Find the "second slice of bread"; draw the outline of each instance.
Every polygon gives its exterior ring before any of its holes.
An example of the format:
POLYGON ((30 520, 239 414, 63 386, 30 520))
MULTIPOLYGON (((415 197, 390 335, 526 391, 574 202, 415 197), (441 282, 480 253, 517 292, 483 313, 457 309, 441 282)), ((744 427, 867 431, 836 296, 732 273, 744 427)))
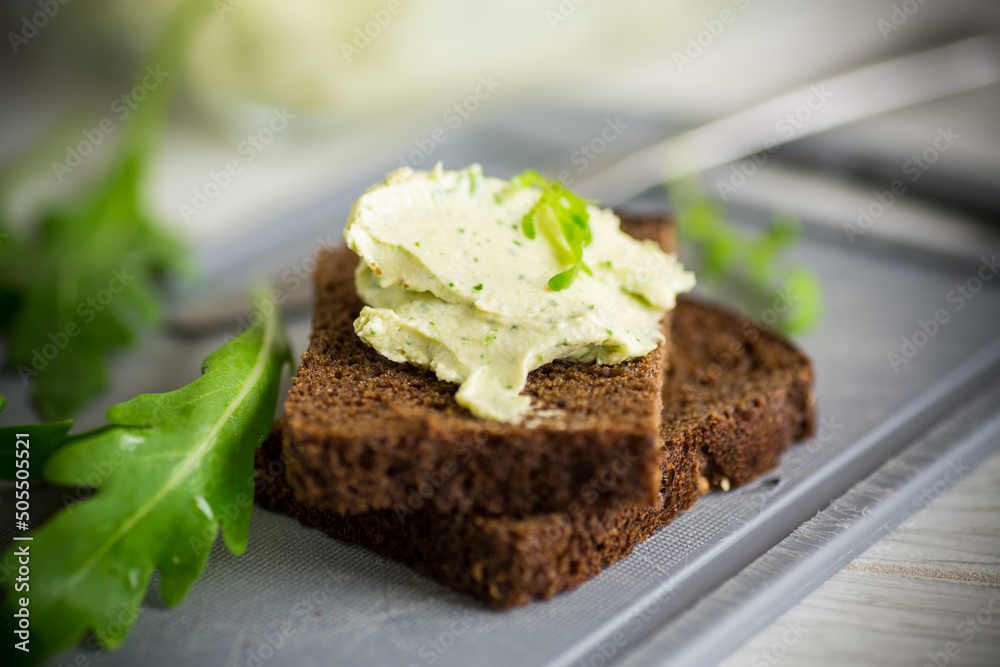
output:
POLYGON ((296 501, 284 476, 286 465, 277 428, 257 452, 257 503, 295 517, 304 525, 319 528, 332 537, 362 545, 407 564, 449 586, 504 609, 576 587, 630 552, 634 546, 674 519, 712 485, 738 486, 774 467, 793 440, 809 436, 814 426, 812 365, 805 356, 783 338, 756 328, 750 321, 683 299, 675 311, 673 326, 675 349, 663 386, 663 421, 657 453, 659 494, 656 506, 601 509, 596 497, 614 481, 597 479, 563 512, 538 514, 519 518, 445 513, 426 508, 402 515, 389 509, 348 516, 296 501))

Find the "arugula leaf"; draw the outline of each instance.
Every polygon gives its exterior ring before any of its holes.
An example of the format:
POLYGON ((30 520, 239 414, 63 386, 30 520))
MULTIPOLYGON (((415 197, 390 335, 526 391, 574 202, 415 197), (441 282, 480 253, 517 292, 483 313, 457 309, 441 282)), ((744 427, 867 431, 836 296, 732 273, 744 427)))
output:
MULTIPOLYGON (((33 402, 45 419, 57 419, 69 415, 108 384, 104 364, 108 351, 133 341, 133 327, 141 321, 157 323, 161 316, 154 283, 167 267, 180 265, 181 248, 138 215, 137 207, 113 191, 101 203, 80 215, 49 215, 35 238, 15 255, 0 252, 2 292, 14 303, 6 325, 8 337, 6 366, 26 381, 34 380, 33 402)), ((134 190, 137 179, 135 170, 124 171, 119 187, 134 190)))
POLYGON ((0 480, 15 480, 18 468, 15 444, 19 434, 27 434, 30 445, 30 465, 26 466, 29 475, 26 479, 32 480, 41 479, 45 463, 55 452, 71 442, 86 437, 92 433, 70 436, 69 432, 73 425, 72 419, 61 422, 4 427, 0 429, 0 480))
POLYGON ((675 208, 676 219, 681 240, 695 247, 700 263, 697 270, 698 275, 726 288, 728 295, 743 299, 746 309, 759 312, 771 308, 777 318, 777 327, 788 334, 801 334, 813 328, 822 317, 823 292, 821 283, 815 273, 802 265, 790 263, 785 259, 785 254, 798 238, 800 230, 798 221, 788 216, 775 216, 768 230, 755 237, 746 234, 728 221, 723 206, 709 199, 695 182, 686 181, 673 184, 670 189, 670 198, 675 208))
POLYGON ((583 248, 591 243, 592 239, 589 224, 588 202, 577 196, 559 182, 546 179, 537 172, 529 169, 513 177, 510 182, 515 188, 536 187, 541 190, 541 197, 523 217, 521 222, 522 230, 527 238, 535 239, 537 227, 545 229, 550 240, 559 249, 568 253, 568 262, 573 265, 549 279, 548 286, 555 291, 563 290, 571 284, 580 269, 590 274, 590 270, 583 261, 583 248))
POLYGON ((148 216, 142 201, 141 184, 169 105, 182 53, 206 3, 190 1, 179 8, 149 59, 149 65, 169 73, 131 114, 115 170, 87 201, 54 208, 22 238, 15 235, 11 226, 0 216, 0 329, 7 336, 6 369, 33 383, 33 403, 45 420, 65 418, 106 387, 108 381, 104 366, 108 353, 133 341, 137 324, 157 324, 163 318, 155 282, 168 270, 183 270, 187 251, 148 216))
MULTIPOLYGON (((76 435, 68 434, 74 425, 72 419, 53 423, 0 427, 0 480, 15 481, 19 469, 26 469, 28 476, 24 479, 33 480, 41 480, 45 464, 54 453, 69 443, 89 437, 110 427, 104 426, 76 435), (30 464, 24 464, 19 468, 15 442, 25 434, 30 444, 30 464)), ((6 408, 6 398, 0 394, 0 413, 6 408)))
MULTIPOLYGON (((43 473, 48 483, 77 486, 82 471, 98 471, 86 479, 98 489, 92 498, 70 505, 34 533, 30 546, 30 605, 32 656, 47 654, 81 640, 89 630, 107 648, 119 647, 136 616, 154 568, 159 570, 161 595, 167 604, 177 604, 201 573, 221 524, 224 539, 231 552, 239 554, 246 548, 253 493, 253 455, 272 425, 283 366, 292 359, 278 313, 260 310, 260 322, 210 355, 203 363, 203 375, 189 385, 170 393, 140 396, 107 410, 110 426, 70 439, 48 460, 43 473)), ((17 567, 14 546, 3 555, 3 572, 17 567)), ((8 590, 8 606, 15 610, 19 593, 8 590)))

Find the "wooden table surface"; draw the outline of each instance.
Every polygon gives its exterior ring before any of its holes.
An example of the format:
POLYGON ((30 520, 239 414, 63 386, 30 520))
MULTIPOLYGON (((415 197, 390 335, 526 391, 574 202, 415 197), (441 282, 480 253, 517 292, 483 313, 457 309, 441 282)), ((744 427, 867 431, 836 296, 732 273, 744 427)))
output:
POLYGON ((1000 666, 1000 452, 997 452, 914 516, 880 540, 721 663, 722 667, 745 667, 858 665, 894 665, 948 667, 977 665, 1000 666))

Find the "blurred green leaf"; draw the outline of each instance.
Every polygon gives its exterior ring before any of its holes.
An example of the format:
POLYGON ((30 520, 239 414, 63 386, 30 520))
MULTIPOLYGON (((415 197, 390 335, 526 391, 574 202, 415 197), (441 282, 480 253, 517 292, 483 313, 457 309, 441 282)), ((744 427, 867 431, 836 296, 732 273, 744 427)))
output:
MULTIPOLYGON (((0 568, 8 572, 17 566, 16 548, 30 544, 31 580, 30 584, 31 658, 35 660, 81 640, 90 631, 105 648, 119 647, 135 619, 154 569, 159 571, 162 598, 169 606, 179 602, 202 572, 220 527, 227 547, 237 555, 246 548, 253 495, 253 452, 272 426, 283 369, 292 359, 277 309, 261 310, 259 322, 204 359, 202 375, 189 385, 165 394, 141 395, 107 410, 108 426, 77 436, 67 435, 72 423, 10 427, 19 432, 31 432, 31 469, 44 467, 44 480, 57 485, 97 488, 92 498, 72 503, 34 533, 31 543, 15 543, 0 559, 0 568)), ((20 595, 8 589, 5 629, 10 628, 20 595)), ((15 438, 0 439, 5 461, 14 457, 15 438)), ((7 632, 7 649, 12 644, 12 632, 7 632)))
POLYGON ((69 432, 73 425, 72 419, 61 422, 12 426, 0 428, 0 480, 15 481, 17 469, 26 469, 30 480, 41 479, 46 462, 56 452, 70 443, 97 433, 101 429, 82 434, 71 436, 69 432), (27 435, 27 439, 30 444, 30 464, 24 464, 22 459, 18 459, 15 443, 22 435, 27 435), (17 461, 22 461, 20 468, 17 461))
POLYGON ((800 266, 792 266, 785 277, 785 288, 793 301, 793 306, 783 323, 783 329, 788 333, 796 335, 806 333, 819 323, 822 318, 824 301, 822 285, 817 275, 812 271, 800 266))
MULTIPOLYGON (((183 246, 148 215, 142 196, 141 186, 176 84, 171 74, 149 90, 146 98, 129 116, 115 169, 82 201, 55 206, 20 238, 0 213, 0 331, 8 338, 4 367, 33 385, 32 402, 46 420, 66 418, 105 388, 108 382, 105 366, 109 353, 132 342, 140 325, 157 325, 163 316, 157 281, 167 271, 185 272, 188 256, 183 246)), ((178 9, 141 71, 153 66, 169 72, 176 72, 190 35, 210 4, 189 0, 178 9)))
POLYGON ((680 238, 695 248, 698 275, 703 279, 720 286, 731 298, 742 302, 745 311, 760 311, 780 303, 778 328, 788 334, 802 334, 814 327, 821 320, 823 307, 823 290, 818 276, 806 267, 789 261, 786 255, 800 236, 800 223, 789 215, 776 215, 767 230, 755 236, 748 235, 728 220, 723 206, 707 197, 695 181, 685 181, 670 185, 670 197, 675 207, 680 238))

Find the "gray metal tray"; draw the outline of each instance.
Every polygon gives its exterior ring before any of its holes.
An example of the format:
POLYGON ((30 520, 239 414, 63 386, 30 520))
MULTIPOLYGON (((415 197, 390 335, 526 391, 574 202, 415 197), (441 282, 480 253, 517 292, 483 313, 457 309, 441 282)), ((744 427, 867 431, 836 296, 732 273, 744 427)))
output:
MULTIPOLYGON (((96 665, 481 665, 601 665, 623 660, 629 664, 710 662, 726 655, 763 623, 781 613, 909 508, 885 502, 898 489, 946 477, 947 465, 959 452, 961 466, 969 466, 999 444, 995 381, 1000 370, 1000 279, 987 281, 961 308, 953 290, 974 278, 985 260, 948 256, 864 237, 852 246, 843 234, 809 226, 795 257, 819 272, 828 292, 824 324, 800 342, 815 361, 820 422, 817 437, 790 450, 779 468, 756 483, 728 493, 713 492, 626 558, 574 592, 507 612, 495 612, 406 568, 353 545, 336 542, 287 518, 258 510, 253 516, 248 551, 236 558, 216 543, 205 574, 181 605, 168 609, 159 601, 155 579, 130 639, 114 654, 78 649, 59 655, 51 664, 71 664, 82 653, 96 665), (842 501, 808 523, 814 516, 871 474, 879 493, 842 501), (894 368, 888 354, 902 354, 903 338, 913 341, 912 358, 894 368), (921 336, 921 325, 944 309, 948 321, 921 336), (879 467, 898 455, 895 478, 879 467), (899 473, 898 461, 909 461, 908 474, 899 473)), ((189 380, 202 356, 219 344, 218 335, 190 342, 158 337, 147 342, 148 355, 130 355, 118 362, 114 394, 106 402, 127 398, 136 389, 162 391, 189 380)), ((337 209, 349 195, 342 191, 314 207, 309 222, 298 226, 301 238, 315 238, 317 216, 340 222, 347 211, 337 209)), ((24 414, 24 400, 16 379, 4 377, 0 391, 12 398, 6 424, 24 414)), ((305 312, 289 322, 296 351, 304 349, 309 327, 305 312)), ((737 216, 752 226, 760 214, 747 210, 737 216)), ((303 256, 302 247, 283 256, 303 256)), ((247 245, 263 246, 259 236, 247 245)), ((999 248, 983 249, 990 258, 999 248)))

